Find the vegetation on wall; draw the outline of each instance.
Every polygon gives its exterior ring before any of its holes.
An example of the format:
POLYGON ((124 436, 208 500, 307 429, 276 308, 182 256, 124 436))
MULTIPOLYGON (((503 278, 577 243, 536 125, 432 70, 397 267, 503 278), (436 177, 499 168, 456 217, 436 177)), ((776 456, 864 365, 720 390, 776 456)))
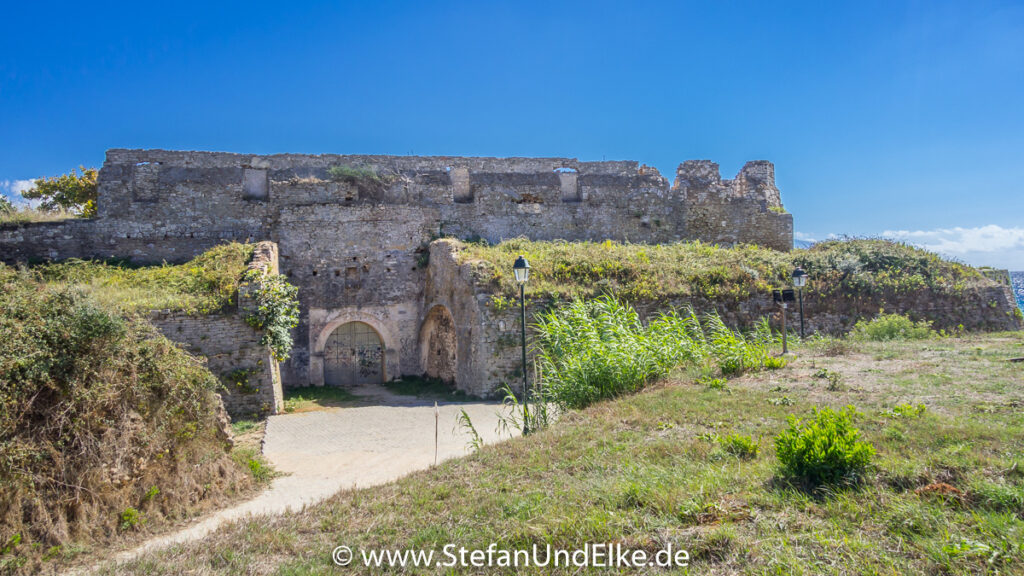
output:
POLYGON ((87 168, 80 166, 81 174, 73 169, 70 173, 52 177, 41 178, 35 180, 32 187, 22 192, 24 198, 32 200, 41 200, 39 207, 45 211, 67 211, 83 217, 92 217, 96 215, 98 194, 98 186, 97 182, 98 172, 95 168, 87 168))
POLYGON ((250 244, 230 243, 214 247, 184 264, 139 267, 120 262, 110 262, 71 260, 34 266, 28 273, 41 282, 54 287, 73 287, 89 295, 98 303, 107 308, 127 313, 154 310, 172 310, 190 313, 212 313, 234 303, 241 278, 253 253, 254 246, 250 244))
POLYGON ((538 299, 552 298, 562 300, 612 293, 629 300, 645 300, 701 297, 721 302, 738 301, 776 289, 791 287, 791 272, 797 266, 803 267, 811 279, 810 290, 850 297, 883 293, 894 294, 926 289, 941 294, 956 294, 971 286, 989 282, 975 269, 903 243, 874 239, 850 239, 818 243, 810 248, 785 253, 752 245, 726 247, 698 242, 652 245, 611 242, 545 242, 514 239, 493 246, 482 242, 463 244, 459 255, 460 261, 475 260, 487 271, 482 280, 491 283, 497 291, 513 297, 518 291, 510 265, 520 253, 531 262, 531 275, 526 294, 538 299))
POLYGON ((249 487, 249 476, 225 453, 228 446, 219 418, 218 381, 199 361, 176 347, 140 318, 120 316, 75 286, 45 284, 29 273, 0 265, 0 440, 0 546, 0 572, 36 571, 42 558, 67 555, 80 543, 110 540, 116 535, 195 512, 200 504, 249 487))
POLYGON ((255 329, 262 331, 261 343, 269 347, 278 361, 285 361, 289 356, 293 343, 291 330, 298 325, 299 317, 298 288, 289 283, 286 276, 278 274, 265 274, 263 270, 254 269, 244 273, 243 283, 252 287, 248 294, 254 299, 255 306, 245 318, 246 322, 255 329))
POLYGON ((382 176, 374 167, 358 166, 337 165, 328 168, 328 175, 333 181, 345 182, 354 184, 365 183, 384 184, 390 179, 386 176, 382 176))

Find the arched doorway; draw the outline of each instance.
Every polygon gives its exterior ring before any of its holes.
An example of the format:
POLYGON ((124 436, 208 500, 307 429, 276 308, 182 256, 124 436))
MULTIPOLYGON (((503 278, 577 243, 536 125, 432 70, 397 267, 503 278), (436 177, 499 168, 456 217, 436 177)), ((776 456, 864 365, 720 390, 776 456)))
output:
POLYGON ((384 346, 381 337, 376 330, 367 323, 355 321, 340 325, 331 333, 326 342, 323 353, 324 384, 328 386, 350 387, 368 384, 376 384, 384 381, 384 346))
POLYGON ((439 305, 432 308, 424 321, 421 331, 421 349, 422 365, 427 377, 440 379, 445 382, 454 384, 456 379, 457 359, 457 338, 455 324, 451 314, 446 307, 439 305))

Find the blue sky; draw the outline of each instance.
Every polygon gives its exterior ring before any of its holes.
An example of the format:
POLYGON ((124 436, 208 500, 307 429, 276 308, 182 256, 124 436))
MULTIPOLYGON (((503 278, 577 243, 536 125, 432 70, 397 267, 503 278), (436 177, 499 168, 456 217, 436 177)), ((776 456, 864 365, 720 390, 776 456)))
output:
POLYGON ((720 163, 724 177, 732 177, 747 159, 768 159, 776 163, 777 179, 800 238, 824 239, 831 234, 889 235, 924 244, 972 263, 1024 269, 1024 3, 1018 2, 630 2, 251 2, 6 4, 0 24, 0 187, 10 194, 33 178, 102 163, 105 148, 126 147, 272 152, 569 156, 586 160, 631 159, 655 166, 671 179, 679 161, 707 157, 720 163))

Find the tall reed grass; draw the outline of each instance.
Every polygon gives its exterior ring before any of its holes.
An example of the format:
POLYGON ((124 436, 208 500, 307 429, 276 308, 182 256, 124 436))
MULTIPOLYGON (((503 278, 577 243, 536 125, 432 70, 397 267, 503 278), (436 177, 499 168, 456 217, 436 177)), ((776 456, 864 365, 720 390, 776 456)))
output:
POLYGON ((713 313, 700 317, 691 309, 663 313, 644 325, 632 306, 611 296, 603 296, 592 300, 576 300, 567 306, 543 313, 535 324, 536 340, 535 345, 540 384, 536 397, 539 401, 552 403, 561 410, 582 408, 596 401, 638 391, 652 381, 681 366, 707 367, 731 375, 757 369, 780 367, 785 362, 772 356, 770 347, 778 341, 764 318, 755 330, 745 335, 727 327, 718 315, 713 313))

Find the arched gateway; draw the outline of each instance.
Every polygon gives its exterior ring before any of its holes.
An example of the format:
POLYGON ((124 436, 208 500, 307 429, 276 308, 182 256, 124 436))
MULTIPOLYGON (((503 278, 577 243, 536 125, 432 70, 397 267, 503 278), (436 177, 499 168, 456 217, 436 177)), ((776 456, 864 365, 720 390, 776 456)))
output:
POLYGON ((323 356, 324 385, 330 386, 349 387, 383 382, 385 378, 384 361, 384 344, 379 333, 367 323, 355 321, 340 325, 329 336, 324 347, 323 356))

